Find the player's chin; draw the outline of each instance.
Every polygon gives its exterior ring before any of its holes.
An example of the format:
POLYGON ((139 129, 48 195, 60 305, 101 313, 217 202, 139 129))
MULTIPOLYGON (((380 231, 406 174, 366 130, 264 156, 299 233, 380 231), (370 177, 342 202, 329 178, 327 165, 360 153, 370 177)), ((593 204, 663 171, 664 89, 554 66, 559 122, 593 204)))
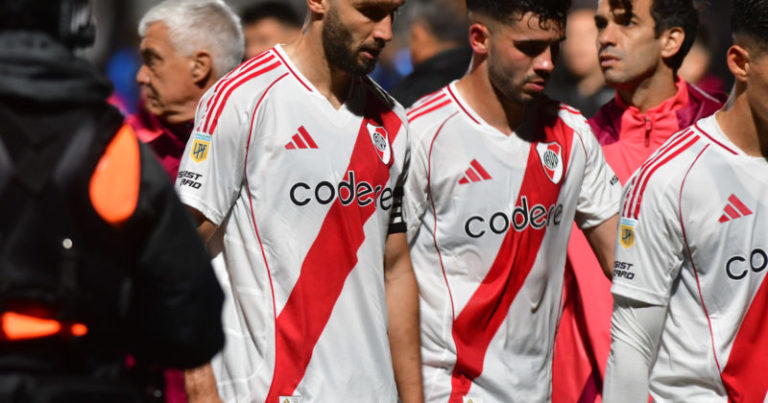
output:
POLYGON ((378 59, 359 59, 354 69, 354 73, 362 75, 366 75, 371 73, 375 69, 378 59))

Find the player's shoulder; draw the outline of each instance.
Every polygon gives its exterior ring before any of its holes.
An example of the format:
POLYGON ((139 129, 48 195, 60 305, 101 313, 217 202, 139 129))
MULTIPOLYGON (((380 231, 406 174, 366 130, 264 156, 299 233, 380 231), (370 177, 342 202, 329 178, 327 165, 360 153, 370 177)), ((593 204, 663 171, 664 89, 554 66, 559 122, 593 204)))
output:
POLYGON ((556 137, 564 140, 569 143, 581 143, 580 148, 590 149, 598 146, 596 140, 586 119, 579 110, 567 104, 551 98, 544 96, 537 101, 537 119, 556 137))
POLYGON ((676 200, 680 192, 685 179, 703 151, 707 148, 709 142, 695 127, 691 126, 674 134, 636 170, 625 187, 625 194, 626 202, 632 205, 628 210, 638 215, 643 200, 676 200))
POLYGON ((291 68, 285 61, 284 56, 274 48, 272 48, 257 55, 245 61, 220 79, 209 89, 206 98, 213 98, 213 102, 219 104, 233 102, 249 102, 253 99, 257 99, 273 86, 275 82, 288 75, 291 68))
POLYGON ((437 91, 422 97, 415 102, 411 107, 407 109, 407 115, 412 134, 415 139, 422 139, 431 138, 440 127, 453 115, 458 111, 458 106, 455 98, 451 92, 450 86, 446 86, 437 91))

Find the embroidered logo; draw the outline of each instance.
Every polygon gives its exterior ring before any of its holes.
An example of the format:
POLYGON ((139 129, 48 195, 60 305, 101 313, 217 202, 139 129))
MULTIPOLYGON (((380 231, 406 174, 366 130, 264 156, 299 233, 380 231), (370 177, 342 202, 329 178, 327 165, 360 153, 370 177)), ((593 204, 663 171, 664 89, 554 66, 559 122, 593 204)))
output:
POLYGON ((563 167, 562 148, 556 141, 551 143, 537 143, 536 148, 541 160, 542 166, 549 179, 555 184, 558 184, 562 178, 563 174, 563 167))
POLYGON ((389 165, 391 161, 392 153, 388 138, 388 131, 383 127, 374 125, 370 123, 366 123, 366 128, 370 136, 376 152, 379 157, 384 164, 389 165))

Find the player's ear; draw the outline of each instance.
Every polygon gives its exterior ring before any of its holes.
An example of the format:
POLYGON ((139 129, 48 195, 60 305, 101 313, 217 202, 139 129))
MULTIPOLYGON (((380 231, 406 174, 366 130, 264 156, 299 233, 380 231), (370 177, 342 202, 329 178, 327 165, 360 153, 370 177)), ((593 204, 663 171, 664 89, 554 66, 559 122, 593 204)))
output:
POLYGON ((330 6, 330 0, 307 0, 307 5, 309 10, 312 14, 323 15, 327 12, 330 6))
POLYGON ((197 51, 191 59, 191 77, 195 84, 202 87, 206 85, 213 73, 212 59, 211 54, 206 51, 197 51))
POLYGON ((487 54, 490 46, 490 31, 488 25, 478 22, 473 22, 469 28, 469 41, 474 53, 482 55, 487 54))
POLYGON ((746 82, 750 64, 750 56, 747 49, 739 45, 732 45, 728 50, 726 56, 727 65, 733 75, 735 80, 741 82, 746 82))
POLYGON ((672 57, 679 52, 685 39, 685 31, 680 27, 672 27, 662 32, 661 38, 661 54, 662 58, 667 59, 672 57))

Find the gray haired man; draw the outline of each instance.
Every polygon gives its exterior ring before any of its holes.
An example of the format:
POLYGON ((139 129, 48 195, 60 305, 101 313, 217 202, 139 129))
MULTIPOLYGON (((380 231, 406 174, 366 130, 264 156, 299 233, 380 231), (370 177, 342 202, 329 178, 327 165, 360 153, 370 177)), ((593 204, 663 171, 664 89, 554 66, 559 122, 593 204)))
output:
POLYGON ((149 144, 171 178, 176 178, 179 160, 191 131, 196 106, 204 93, 221 77, 238 65, 242 58, 244 43, 239 17, 221 0, 166 0, 150 9, 140 21, 138 31, 142 39, 140 48, 143 64, 137 73, 136 80, 141 87, 142 107, 139 113, 129 117, 128 121, 142 141, 149 144))

